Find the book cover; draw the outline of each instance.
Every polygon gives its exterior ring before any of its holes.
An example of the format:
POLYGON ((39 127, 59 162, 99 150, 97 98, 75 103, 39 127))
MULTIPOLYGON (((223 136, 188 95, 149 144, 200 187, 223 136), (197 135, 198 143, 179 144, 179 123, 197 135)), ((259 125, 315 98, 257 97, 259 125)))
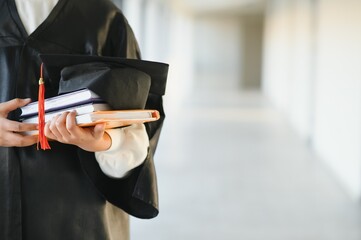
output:
POLYGON ((84 127, 89 126, 93 126, 99 123, 106 123, 106 128, 111 128, 129 125, 131 124, 149 122, 158 120, 160 116, 159 112, 156 110, 113 110, 109 111, 99 111, 81 115, 76 116, 76 121, 78 125, 84 127))
MULTIPOLYGON (((60 95, 50 98, 45 99, 45 112, 56 111, 61 109, 68 108, 78 105, 81 105, 87 103, 96 103, 105 102, 96 94, 88 89, 82 89, 80 90, 60 95)), ((21 112, 20 118, 28 118, 26 117, 37 115, 38 111, 38 101, 29 104, 20 108, 22 113, 21 112)))

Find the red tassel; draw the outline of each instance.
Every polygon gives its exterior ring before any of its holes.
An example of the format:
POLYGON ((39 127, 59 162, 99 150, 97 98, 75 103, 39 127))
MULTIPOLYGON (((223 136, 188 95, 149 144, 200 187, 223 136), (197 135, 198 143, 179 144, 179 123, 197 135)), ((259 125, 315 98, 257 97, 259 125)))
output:
POLYGON ((40 71, 39 87, 38 98, 38 125, 39 131, 37 148, 39 151, 39 143, 42 150, 51 149, 47 139, 44 132, 45 122, 45 95, 45 88, 43 78, 43 64, 41 64, 40 71))

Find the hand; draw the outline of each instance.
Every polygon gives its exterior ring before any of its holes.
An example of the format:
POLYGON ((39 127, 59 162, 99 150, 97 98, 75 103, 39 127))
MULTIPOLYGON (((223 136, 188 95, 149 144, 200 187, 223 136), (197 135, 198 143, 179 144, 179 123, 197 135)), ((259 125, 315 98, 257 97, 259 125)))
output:
POLYGON ((46 137, 58 141, 62 143, 75 145, 87 151, 93 152, 102 151, 109 149, 111 145, 111 139, 105 131, 105 124, 97 124, 96 126, 84 128, 77 126, 75 118, 76 114, 73 110, 73 112, 66 112, 55 117, 50 121, 45 124, 44 132, 46 137))
POLYGON ((30 136, 25 136, 20 133, 27 131, 37 130, 37 124, 31 124, 14 121, 7 119, 9 112, 10 112, 29 103, 32 99, 18 99, 18 98, 6 102, 0 103, 0 146, 7 147, 23 147, 32 145, 37 142, 37 136, 34 135, 30 136))

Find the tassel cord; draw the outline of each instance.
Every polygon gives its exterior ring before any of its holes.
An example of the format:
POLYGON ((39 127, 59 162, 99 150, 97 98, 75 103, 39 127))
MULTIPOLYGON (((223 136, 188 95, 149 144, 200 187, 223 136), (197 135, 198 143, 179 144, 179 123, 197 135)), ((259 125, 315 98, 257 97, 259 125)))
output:
POLYGON ((51 149, 47 139, 45 135, 44 129, 45 127, 45 86, 43 76, 43 64, 42 62, 40 69, 39 87, 38 96, 38 126, 39 130, 38 139, 37 149, 39 150, 39 142, 40 144, 40 148, 43 150, 51 149))

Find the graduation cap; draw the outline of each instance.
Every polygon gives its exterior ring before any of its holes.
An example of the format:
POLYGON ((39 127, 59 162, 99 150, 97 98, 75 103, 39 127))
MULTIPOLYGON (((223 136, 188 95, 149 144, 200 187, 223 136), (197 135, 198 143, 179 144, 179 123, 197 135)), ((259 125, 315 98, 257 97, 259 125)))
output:
MULTIPOLYGON (((58 94, 61 94, 87 88, 93 91, 109 104, 114 109, 143 109, 146 105, 151 95, 160 97, 164 95, 166 87, 166 83, 169 65, 164 63, 155 62, 136 59, 125 59, 127 58, 81 55, 57 54, 41 54, 40 57, 43 63, 41 69, 41 74, 39 82, 39 141, 42 149, 46 149, 50 148, 43 133, 43 129, 45 125, 44 116, 44 91, 43 68, 49 79, 46 79, 52 87, 58 89, 58 94)), ((163 109, 160 109, 162 115, 163 109)))
MULTIPOLYGON (((99 192, 111 203, 134 216, 142 218, 152 218, 158 214, 158 202, 157 183, 153 157, 157 145, 165 115, 163 110, 162 97, 165 93, 168 70, 168 64, 140 60, 111 57, 76 55, 40 55, 43 65, 45 79, 39 82, 41 90, 39 100, 44 97, 44 81, 50 95, 61 94, 85 88, 92 90, 115 109, 138 109, 145 108, 158 110, 160 114, 160 120, 145 124, 149 139, 148 155, 143 163, 131 172, 126 178, 118 179, 109 178, 103 173, 98 164, 93 153, 78 148, 78 156, 83 169, 99 192)), ((42 148, 47 146, 43 144, 42 148)))

